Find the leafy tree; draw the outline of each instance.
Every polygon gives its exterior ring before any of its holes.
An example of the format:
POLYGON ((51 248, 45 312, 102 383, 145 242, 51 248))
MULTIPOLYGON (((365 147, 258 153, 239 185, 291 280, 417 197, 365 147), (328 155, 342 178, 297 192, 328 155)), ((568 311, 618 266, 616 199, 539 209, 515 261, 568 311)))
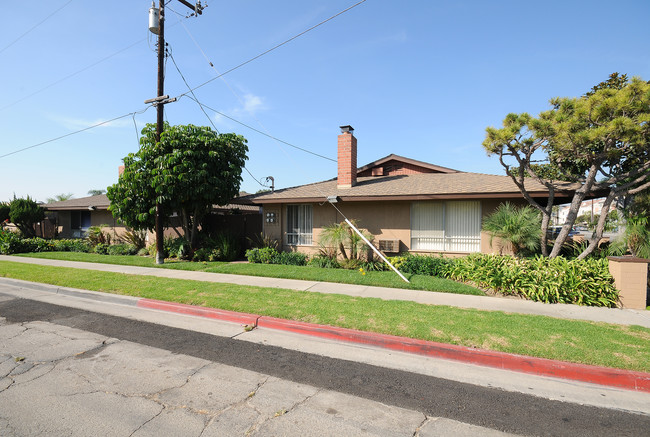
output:
POLYGON ((87 194, 90 196, 94 196, 101 195, 106 193, 106 190, 104 189, 92 189, 87 192, 87 194))
POLYGON ((202 220, 209 214, 213 205, 226 204, 237 195, 241 181, 241 172, 247 158, 246 140, 241 136, 234 134, 217 134, 208 127, 199 127, 192 125, 170 126, 166 124, 159 143, 155 141, 156 124, 148 124, 142 131, 140 150, 124 158, 125 168, 116 185, 108 187, 107 195, 111 202, 110 211, 132 229, 139 230, 143 229, 154 230, 156 202, 160 204, 162 215, 168 224, 168 219, 174 212, 180 216, 185 238, 195 247, 197 232, 202 220))
POLYGON ((62 193, 64 194, 59 194, 53 197, 48 198, 46 199, 46 203, 51 203, 68 200, 72 198, 74 194, 70 193, 62 193))
POLYGON ((496 211, 485 218, 482 228, 490 235, 490 244, 495 237, 511 245, 514 254, 519 255, 525 248, 532 251, 538 249, 540 245, 541 221, 541 216, 539 212, 529 205, 519 208, 507 202, 498 207, 496 211))
MULTIPOLYGON (((607 211, 615 199, 622 196, 634 195, 650 187, 650 85, 637 77, 627 82, 627 77, 614 73, 609 80, 596 85, 590 92, 579 98, 555 98, 550 101, 553 108, 534 118, 527 113, 506 115, 501 129, 488 127, 483 145, 489 155, 497 155, 504 168, 530 204, 542 213, 542 227, 541 246, 544 254, 553 257, 558 255, 577 217, 581 202, 589 195, 600 192, 606 197, 602 208, 607 211), (547 231, 556 194, 560 191, 574 192, 566 221, 549 255, 546 248, 547 231), (527 176, 546 186, 549 193, 548 203, 540 204, 526 190, 527 176), (577 182, 573 186, 566 181, 577 182)), ((593 251, 602 237, 606 216, 602 214, 586 248, 580 255, 581 260, 593 251)))
POLYGON ((11 222, 15 224, 23 235, 27 237, 35 237, 36 235, 34 225, 45 218, 45 211, 33 200, 28 196, 25 198, 13 199, 10 204, 9 218, 11 222))

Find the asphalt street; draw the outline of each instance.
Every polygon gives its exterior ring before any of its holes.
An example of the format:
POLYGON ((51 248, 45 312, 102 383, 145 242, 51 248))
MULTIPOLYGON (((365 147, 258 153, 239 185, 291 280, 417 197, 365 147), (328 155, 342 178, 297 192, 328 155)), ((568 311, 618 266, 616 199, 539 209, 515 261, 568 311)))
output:
MULTIPOLYGON (((650 414, 630 411, 613 401, 606 407, 591 406, 459 381, 367 362, 361 356, 372 352, 358 347, 359 359, 343 359, 255 341, 242 341, 243 332, 240 326, 231 327, 228 334, 214 335, 208 321, 187 317, 181 324, 168 314, 156 314, 156 322, 146 321, 111 302, 100 302, 92 311, 67 305, 64 297, 54 303, 16 297, 7 293, 0 301, 0 435, 89 435, 206 435, 498 435, 502 432, 519 435, 648 435, 650 414)), ((436 359, 427 359, 428 367, 438 366, 436 359)))

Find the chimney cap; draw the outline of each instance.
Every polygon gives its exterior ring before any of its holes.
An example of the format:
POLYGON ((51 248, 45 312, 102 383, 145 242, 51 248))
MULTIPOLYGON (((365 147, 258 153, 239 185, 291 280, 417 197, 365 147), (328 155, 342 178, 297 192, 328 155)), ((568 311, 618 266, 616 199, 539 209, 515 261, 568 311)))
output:
POLYGON ((348 133, 352 134, 354 130, 351 125, 343 125, 345 126, 340 126, 341 132, 344 133, 348 133))

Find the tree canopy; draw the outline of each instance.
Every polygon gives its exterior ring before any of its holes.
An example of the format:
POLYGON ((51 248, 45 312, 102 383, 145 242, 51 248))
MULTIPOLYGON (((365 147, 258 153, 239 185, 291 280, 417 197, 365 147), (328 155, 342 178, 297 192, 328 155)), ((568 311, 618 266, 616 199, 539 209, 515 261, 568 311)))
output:
POLYGON ((64 193, 56 195, 55 197, 50 197, 46 199, 46 203, 52 203, 61 201, 65 201, 70 199, 74 196, 73 195, 72 193, 64 193))
MULTIPOLYGON (((639 193, 650 186, 650 85, 637 77, 628 82, 627 76, 614 73, 608 80, 597 85, 580 98, 556 98, 549 100, 552 108, 535 117, 526 113, 506 115, 502 128, 488 127, 483 145, 489 155, 497 155, 502 165, 531 205, 542 212, 542 251, 546 255, 547 231, 557 190, 567 189, 566 181, 577 182, 567 218, 549 256, 557 256, 574 223, 581 203, 589 194, 600 193, 606 197, 602 210, 607 211, 617 197, 639 193), (549 202, 545 205, 538 203, 526 191, 527 175, 549 188, 549 202)), ((587 247, 580 257, 585 257, 595 249, 602 235, 607 214, 602 214, 587 247)))
POLYGON ((180 216, 185 238, 194 244, 199 225, 214 205, 226 204, 238 194, 241 181, 241 172, 247 158, 247 142, 242 136, 234 134, 218 134, 208 127, 190 125, 170 126, 166 124, 158 144, 155 140, 156 124, 148 124, 142 131, 140 150, 124 158, 124 171, 115 185, 108 187, 107 195, 111 202, 110 211, 130 227, 137 230, 154 230, 156 202, 159 202, 164 219, 169 225, 169 218, 174 212, 180 216))
POLYGON ((45 211, 33 200, 28 196, 25 198, 15 198, 10 202, 9 219, 20 231, 25 237, 35 237, 36 235, 34 225, 36 224, 45 218, 45 211))

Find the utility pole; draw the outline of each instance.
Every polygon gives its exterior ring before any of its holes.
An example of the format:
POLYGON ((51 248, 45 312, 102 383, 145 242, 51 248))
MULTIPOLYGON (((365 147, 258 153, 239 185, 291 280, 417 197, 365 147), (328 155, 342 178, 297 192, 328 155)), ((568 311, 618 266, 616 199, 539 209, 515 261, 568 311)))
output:
MULTIPOLYGON (((164 65, 165 51, 164 28, 165 19, 164 12, 165 0, 159 0, 159 23, 158 46, 158 61, 157 84, 157 95, 160 99, 164 94, 164 65)), ((164 264, 164 239, 161 206, 157 199, 156 201, 155 233, 156 237, 156 264, 164 264)), ((156 141, 157 145, 160 141, 164 126, 164 104, 160 101, 157 105, 157 112, 156 141)))
MULTIPOLYGON (((144 102, 147 104, 152 103, 157 107, 157 119, 155 141, 159 144, 164 127, 164 104, 176 101, 176 98, 170 99, 169 96, 164 95, 164 68, 165 50, 166 52, 164 33, 165 15, 164 10, 165 4, 165 0, 159 0, 158 21, 158 27, 152 27, 151 15, 150 18, 150 30, 154 33, 158 33, 158 46, 157 59, 158 63, 157 72, 157 97, 144 102)), ((156 199, 155 229, 156 247, 156 264, 164 264, 164 243, 163 220, 162 212, 160 203, 156 199)), ((191 4, 185 0, 179 0, 179 2, 193 10, 196 15, 202 14, 202 9, 201 2, 197 1, 196 5, 191 4)), ((152 10, 155 6, 152 2, 152 10)))

